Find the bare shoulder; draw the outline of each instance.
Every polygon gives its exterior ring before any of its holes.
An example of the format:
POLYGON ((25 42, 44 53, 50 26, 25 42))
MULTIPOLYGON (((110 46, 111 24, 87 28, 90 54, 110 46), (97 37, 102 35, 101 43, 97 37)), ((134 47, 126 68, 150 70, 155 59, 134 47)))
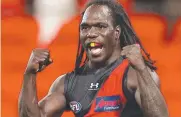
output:
MULTIPOLYGON (((134 92, 137 88, 138 84, 137 78, 138 78, 137 74, 138 70, 137 72, 133 67, 130 67, 128 71, 127 80, 127 87, 130 92, 134 92)), ((160 87, 160 80, 158 74, 155 72, 157 71, 151 70, 148 66, 147 69, 149 72, 153 80, 154 80, 158 87, 160 87)))
POLYGON ((49 93, 58 92, 64 93, 64 82, 66 75, 67 74, 64 74, 60 76, 54 81, 49 90, 49 93))

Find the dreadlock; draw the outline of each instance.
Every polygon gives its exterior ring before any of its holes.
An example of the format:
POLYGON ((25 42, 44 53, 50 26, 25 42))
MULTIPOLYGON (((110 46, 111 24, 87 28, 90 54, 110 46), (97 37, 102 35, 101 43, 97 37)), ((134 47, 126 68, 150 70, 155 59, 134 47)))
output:
MULTIPOLYGON (((85 11, 89 6, 94 5, 105 5, 109 7, 112 10, 113 16, 112 16, 115 21, 114 20, 115 25, 114 23, 115 26, 118 25, 121 27, 120 43, 121 48, 123 48, 125 46, 135 44, 139 44, 142 51, 145 56, 143 56, 144 61, 147 66, 152 70, 156 70, 156 67, 153 65, 155 62, 151 60, 150 55, 151 54, 147 53, 140 41, 135 32, 128 17, 128 16, 121 5, 117 1, 113 0, 90 0, 87 4, 82 14, 83 17, 85 11)), ((79 40, 79 42, 77 55, 75 67, 75 71, 77 71, 81 64, 83 57, 84 53, 84 49, 81 45, 79 40)), ((84 64, 87 59, 87 57, 84 61, 84 64)))

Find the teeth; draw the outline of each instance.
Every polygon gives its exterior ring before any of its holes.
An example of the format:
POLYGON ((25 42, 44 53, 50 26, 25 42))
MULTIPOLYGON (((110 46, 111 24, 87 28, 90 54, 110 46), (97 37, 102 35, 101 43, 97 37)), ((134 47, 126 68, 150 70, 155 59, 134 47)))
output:
POLYGON ((88 45, 93 48, 94 47, 100 47, 102 45, 100 43, 92 42, 88 45))
POLYGON ((95 43, 93 42, 91 42, 90 45, 90 47, 95 47, 95 43))

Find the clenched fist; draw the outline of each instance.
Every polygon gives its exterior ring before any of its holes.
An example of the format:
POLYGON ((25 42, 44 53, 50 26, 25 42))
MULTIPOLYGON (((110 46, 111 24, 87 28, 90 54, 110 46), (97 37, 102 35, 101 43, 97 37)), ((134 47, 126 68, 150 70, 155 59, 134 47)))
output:
POLYGON ((137 44, 132 44, 134 45, 130 45, 123 47, 121 54, 123 56, 127 58, 132 66, 137 69, 139 70, 143 70, 146 66, 143 59, 140 48, 141 47, 137 44))
POLYGON ((36 73, 41 71, 47 66, 52 63, 52 59, 50 59, 50 55, 49 50, 45 49, 43 49, 37 48, 39 49, 34 49, 32 52, 29 60, 28 63, 25 73, 36 73))

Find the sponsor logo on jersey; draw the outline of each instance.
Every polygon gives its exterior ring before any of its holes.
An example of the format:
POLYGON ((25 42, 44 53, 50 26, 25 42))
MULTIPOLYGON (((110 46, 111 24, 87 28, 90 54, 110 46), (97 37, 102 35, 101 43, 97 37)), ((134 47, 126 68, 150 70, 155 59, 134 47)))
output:
POLYGON ((122 107, 122 105, 121 101, 120 96, 106 96, 104 97, 97 97, 96 100, 96 105, 95 112, 99 112, 110 111, 116 111, 121 109, 122 107))

